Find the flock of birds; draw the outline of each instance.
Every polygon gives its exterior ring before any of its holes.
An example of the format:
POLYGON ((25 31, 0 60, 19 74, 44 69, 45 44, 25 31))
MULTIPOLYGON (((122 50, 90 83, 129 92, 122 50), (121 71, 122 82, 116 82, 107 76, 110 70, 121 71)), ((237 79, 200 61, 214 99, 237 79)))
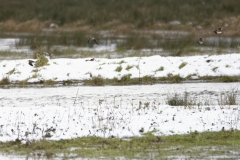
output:
MULTIPOLYGON (((87 42, 89 45, 92 40, 95 44, 99 45, 98 44, 98 42, 96 38, 92 37, 88 39, 87 42)), ((222 32, 222 28, 219 28, 215 30, 212 32, 216 34, 221 34, 222 32)), ((198 44, 203 44, 204 42, 204 38, 202 37, 197 41, 195 42, 198 44)), ((29 60, 28 63, 30 66, 35 66, 36 62, 37 61, 29 60)), ((48 57, 48 60, 51 56, 51 55, 45 52, 44 55, 45 53, 45 57, 48 57)), ((93 58, 89 60, 85 60, 88 61, 94 61, 94 58, 93 58)))
MULTIPOLYGON (((222 28, 217 28, 219 29, 214 30, 213 33, 217 34, 221 34, 222 32, 222 28)), ((199 44, 203 44, 204 42, 204 38, 200 37, 202 38, 199 38, 198 42, 197 40, 196 43, 199 44)))

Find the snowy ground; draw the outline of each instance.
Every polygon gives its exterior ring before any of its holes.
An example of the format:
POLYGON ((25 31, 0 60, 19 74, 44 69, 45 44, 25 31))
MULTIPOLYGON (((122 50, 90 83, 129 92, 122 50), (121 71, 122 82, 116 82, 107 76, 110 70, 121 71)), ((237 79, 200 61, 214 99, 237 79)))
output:
POLYGON ((0 62, 0 80, 4 77, 9 77, 11 81, 19 81, 28 79, 28 82, 37 82, 43 80, 52 80, 56 81, 73 80, 78 80, 91 79, 90 75, 95 76, 101 75, 104 78, 113 78, 115 77, 120 78, 125 75, 131 74, 131 78, 136 78, 146 76, 150 76, 159 77, 166 76, 170 73, 174 75, 178 74, 182 77, 186 77, 191 74, 193 74, 192 78, 196 79, 200 76, 220 76, 224 75, 233 76, 239 76, 240 70, 240 54, 228 54, 224 55, 202 56, 176 57, 164 57, 156 55, 157 56, 143 57, 137 57, 117 59, 113 59, 97 58, 92 61, 88 61, 92 58, 72 59, 53 59, 49 60, 48 65, 38 68, 33 67, 28 64, 28 59, 22 60, 4 60, 0 62), (121 66, 122 70, 119 72, 115 71, 117 67, 121 66), (185 64, 182 68, 179 66, 185 64))
MULTIPOLYGON (((0 89, 0 105, 1 109, 0 114, 0 141, 5 141, 14 140, 18 138, 24 141, 44 138, 52 140, 66 139, 85 136, 116 137, 126 137, 139 136, 146 132, 155 130, 157 135, 181 134, 188 133, 192 131, 217 131, 223 129, 240 129, 240 110, 239 93, 236 106, 227 106, 220 103, 221 99, 221 92, 225 93, 233 89, 238 89, 239 83, 224 84, 222 83, 200 83, 198 84, 166 84, 147 86, 119 86, 89 87, 80 86, 76 87, 40 88, 27 88, 21 89, 17 88, 5 89, 0 89), (196 105, 171 107, 166 103, 168 96, 172 95, 176 92, 182 94, 186 91, 189 93, 189 98, 196 101, 196 105)), ((47 66, 36 68, 28 64, 28 59, 20 60, 4 60, 0 62, 0 79, 7 76, 12 82, 28 79, 28 82, 35 82, 43 80, 54 80, 54 81, 91 79, 90 75, 95 76, 101 75, 104 78, 119 78, 130 73, 132 78, 142 77, 147 75, 157 77, 167 76, 169 73, 183 77, 193 74, 192 78, 196 79, 200 76, 219 76, 223 75, 234 76, 239 76, 240 70, 240 54, 227 54, 225 55, 177 57, 165 57, 157 56, 114 59, 97 58, 93 61, 88 61, 92 58, 76 59, 50 59, 47 66), (116 67, 123 67, 120 72, 115 71, 116 67), (186 64, 181 68, 179 65, 186 64)))
POLYGON ((5 141, 14 140, 18 138, 24 141, 35 139, 47 139, 52 140, 67 139, 85 136, 116 137, 122 138, 126 137, 139 136, 146 132, 156 130, 155 134, 160 135, 182 134, 191 132, 196 130, 200 132, 205 131, 218 131, 222 129, 240 129, 240 101, 238 93, 237 105, 232 106, 224 105, 220 103, 221 94, 239 87, 239 83, 201 83, 195 84, 163 84, 143 86, 122 86, 86 87, 82 86, 76 87, 36 88, 22 88, 0 89, 1 110, 0 115, 0 141, 5 141), (166 102, 168 97, 176 93, 182 94, 185 90, 189 93, 189 99, 194 99, 200 104, 186 107, 182 106, 169 106, 166 102))

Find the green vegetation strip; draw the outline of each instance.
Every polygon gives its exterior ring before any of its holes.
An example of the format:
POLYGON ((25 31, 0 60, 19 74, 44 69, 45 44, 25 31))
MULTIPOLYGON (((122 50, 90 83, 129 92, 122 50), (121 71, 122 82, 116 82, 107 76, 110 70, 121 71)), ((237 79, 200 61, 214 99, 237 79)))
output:
MULTIPOLYGON (((240 81, 240 77, 238 76, 220 76, 216 77, 212 76, 206 76, 200 77, 196 80, 197 79, 190 79, 191 75, 190 75, 185 78, 183 78, 178 75, 174 75, 170 74, 169 73, 167 77, 158 77, 158 78, 151 76, 147 76, 136 78, 131 78, 131 74, 126 74, 128 75, 124 75, 120 78, 111 78, 113 79, 104 78, 101 76, 92 76, 92 78, 88 80, 71 80, 63 81, 47 80, 43 80, 38 82, 34 82, 34 84, 38 85, 49 86, 56 86, 54 85, 60 86, 58 85, 70 86, 75 85, 81 83, 82 85, 89 86, 94 86, 115 85, 140 85, 138 84, 148 85, 166 83, 186 83, 184 82, 190 83, 205 82, 203 83, 210 82, 222 82, 227 83, 234 82, 238 82, 240 81)), ((16 87, 20 86, 23 87, 29 85, 33 85, 33 83, 26 82, 30 79, 21 80, 23 81, 11 82, 9 78, 10 77, 4 77, 4 78, 0 80, 0 86, 11 85, 12 87, 16 87)))
MULTIPOLYGON (((192 79, 188 77, 184 78, 180 77, 180 75, 176 75, 168 74, 168 76, 166 77, 158 77, 158 78, 151 76, 146 76, 138 78, 131 78, 131 74, 129 74, 121 77, 120 79, 116 78, 110 79, 106 79, 100 76, 93 76, 92 79, 88 80, 84 80, 84 85, 94 86, 113 85, 129 85, 148 84, 168 83, 183 83, 189 81, 196 82, 196 80, 192 80, 192 79)), ((240 77, 236 76, 221 76, 217 77, 209 76, 203 76, 205 77, 200 77, 197 79, 198 81, 207 82, 239 82, 240 78, 240 77)))
POLYGON ((17 140, 0 144, 0 151, 10 153, 8 154, 35 155, 50 158, 59 157, 60 153, 64 156, 60 158, 72 158, 76 157, 93 158, 103 157, 107 158, 120 157, 118 156, 129 158, 161 158, 171 156, 176 156, 180 155, 189 156, 193 158, 202 158, 212 156, 226 155, 233 152, 238 155, 240 155, 240 131, 236 130, 226 131, 223 130, 219 132, 206 132, 200 133, 196 131, 189 134, 183 135, 161 136, 154 136, 152 132, 147 133, 141 137, 137 137, 126 139, 110 138, 85 137, 68 140, 50 141, 44 140, 27 142, 26 144, 21 144, 21 140, 17 140))

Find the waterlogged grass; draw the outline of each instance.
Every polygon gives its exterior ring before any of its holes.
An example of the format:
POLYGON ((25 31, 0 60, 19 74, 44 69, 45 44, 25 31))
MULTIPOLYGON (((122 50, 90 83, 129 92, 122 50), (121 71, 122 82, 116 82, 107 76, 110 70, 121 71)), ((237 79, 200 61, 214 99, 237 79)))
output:
POLYGON ((134 137, 126 139, 114 138, 85 137, 68 140, 50 141, 44 140, 28 142, 23 145, 19 139, 13 141, 0 144, 0 151, 9 153, 10 154, 17 154, 37 156, 43 158, 43 157, 52 158, 96 158, 103 157, 109 159, 116 157, 123 157, 131 159, 134 158, 146 159, 150 158, 154 159, 165 158, 182 155, 191 157, 192 158, 205 158, 215 156, 224 155, 227 157, 236 154, 236 157, 240 155, 240 150, 239 146, 240 142, 240 131, 236 130, 226 131, 223 128, 222 131, 216 132, 206 132, 200 133, 196 131, 183 135, 159 136, 154 136, 151 131, 140 137, 134 137))
POLYGON ((155 77, 151 76, 145 76, 140 79, 142 84, 154 84, 157 80, 155 77))
POLYGON ((7 51, 0 51, 0 60, 8 60, 23 59, 30 58, 32 57, 28 54, 24 52, 7 51))
MULTIPOLYGON (((166 77, 159 77, 145 76, 139 79, 143 79, 147 77, 149 78, 147 79, 152 78, 151 82, 156 83, 180 83, 184 82, 188 77, 189 79, 188 75, 186 78, 182 78, 180 75, 176 75, 168 74, 168 76, 166 77)), ((238 82, 240 81, 240 77, 238 76, 215 76, 217 77, 209 76, 205 76, 203 77, 199 77, 198 80, 202 80, 204 82, 223 82, 225 83, 238 82)), ((193 76, 196 76, 194 73, 193 76)), ((142 81, 144 82, 144 80, 142 81)), ((146 83, 142 83, 144 84, 146 83)))
POLYGON ((186 79, 182 78, 178 73, 178 75, 174 75, 170 73, 169 75, 168 73, 167 80, 168 80, 172 83, 180 83, 186 79))
MULTIPOLYGON (((82 85, 89 86, 94 86, 115 85, 138 85, 143 84, 148 85, 164 83, 184 83, 186 79, 187 80, 192 78, 189 78, 193 75, 188 75, 186 78, 183 78, 178 75, 168 74, 168 76, 166 77, 155 77, 150 75, 136 78, 133 78, 131 74, 126 74, 119 78, 115 77, 111 79, 105 78, 100 75, 96 76, 92 76, 92 73, 88 73, 91 79, 83 80, 74 80, 60 81, 56 81, 56 79, 50 80, 45 80, 33 83, 37 85, 50 86, 57 86, 61 85, 68 86, 75 85, 81 83, 82 85)), ((200 82, 222 82, 227 83, 234 82, 238 82, 240 81, 240 77, 236 76, 221 76, 217 77, 209 76, 205 76, 203 77, 198 77, 198 80, 203 80, 200 82)), ((14 82, 13 86, 17 87, 18 86, 24 87, 25 86, 31 85, 33 84, 27 81, 28 80, 24 80, 22 81, 18 81, 14 82)), ((0 85, 10 85, 11 83, 8 77, 5 77, 0 80, 0 85)), ((32 71, 33 72, 37 72, 30 78, 36 78, 40 76, 41 78, 41 75, 37 74, 38 70, 37 69, 32 71)), ((194 83, 195 81, 196 80, 191 81, 194 83)), ((196 75, 194 74, 193 74, 194 77, 196 75)))
MULTIPOLYGON (((215 43, 210 42, 206 44, 201 45, 201 49, 195 42, 196 38, 193 33, 189 33, 189 35, 172 35, 169 37, 174 37, 174 41, 172 38, 167 38, 155 33, 153 33, 152 37, 149 37, 149 33, 139 33, 137 34, 133 32, 127 34, 127 36, 120 41, 116 41, 116 37, 110 36, 107 38, 101 38, 101 35, 95 35, 99 37, 99 44, 109 47, 109 42, 116 44, 116 52, 114 53, 111 51, 103 51, 99 52, 88 50, 79 50, 75 47, 86 47, 91 48, 95 47, 92 43, 90 44, 87 43, 88 35, 85 35, 85 33, 78 32, 64 33, 51 33, 48 34, 40 32, 32 35, 20 36, 20 40, 17 42, 16 46, 29 46, 33 50, 40 50, 45 51, 49 53, 53 53, 54 58, 74 58, 97 57, 102 57, 107 58, 116 57, 121 57, 146 56, 166 54, 172 56, 177 56, 190 55, 210 53, 216 54, 229 53, 229 50, 236 53, 236 48, 239 42, 233 38, 230 42, 232 47, 226 46, 226 39, 220 40, 224 42, 215 47, 215 43), (142 49, 161 49, 161 51, 155 52, 149 52, 139 51, 142 49), (58 46, 64 46, 70 48, 62 48, 58 46)), ((6 53, 10 51, 2 52, 2 57, 10 57, 10 56, 14 59, 19 59, 29 57, 26 53, 20 53, 12 52, 8 54, 6 53)), ((1 51, 0 53, 0 59, 1 57, 1 51)))
MULTIPOLYGON (((101 86, 105 85, 106 81, 107 80, 102 77, 103 76, 98 75, 100 76, 93 76, 92 79, 86 80, 84 81, 84 85, 97 86, 101 86)), ((90 74, 91 76, 91 73, 90 74)))
POLYGON ((217 77, 211 76, 202 76, 204 77, 199 77, 200 80, 208 81, 213 82, 223 82, 227 83, 234 82, 238 82, 240 81, 240 77, 238 76, 215 76, 217 77))
POLYGON ((28 84, 28 80, 31 78, 28 78, 21 81, 19 81, 19 85, 27 85, 28 84))
POLYGON ((53 80, 47 80, 42 83, 46 86, 53 86, 57 84, 57 82, 53 80))
POLYGON ((194 76, 197 76, 197 74, 195 73, 191 74, 190 74, 185 78, 187 79, 191 79, 193 75, 194 76))
POLYGON ((219 77, 215 80, 218 82, 238 82, 239 81, 239 77, 235 76, 223 76, 219 77))
POLYGON ((38 49, 42 47, 43 46, 47 46, 47 48, 52 48, 50 47, 54 45, 73 46, 71 45, 78 46, 83 46, 87 45, 87 38, 84 32, 65 33, 64 32, 58 33, 52 33, 44 34, 41 32, 37 32, 34 34, 32 34, 24 36, 20 36, 20 38, 18 42, 17 41, 17 46, 30 46, 31 49, 38 49))

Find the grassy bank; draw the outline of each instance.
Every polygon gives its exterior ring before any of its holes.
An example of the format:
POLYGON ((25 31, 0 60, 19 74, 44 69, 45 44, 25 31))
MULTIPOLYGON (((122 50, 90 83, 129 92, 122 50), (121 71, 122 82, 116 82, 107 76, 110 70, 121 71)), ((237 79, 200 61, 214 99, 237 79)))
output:
POLYGON ((119 157, 124 157, 130 159, 132 158, 149 159, 166 158, 182 156, 186 158, 207 158, 216 156, 217 157, 225 156, 225 158, 232 158, 240 156, 240 151, 239 147, 240 141, 240 131, 234 130, 226 131, 223 130, 219 132, 206 132, 200 133, 196 131, 185 135, 159 136, 155 136, 151 133, 147 133, 141 137, 137 137, 122 139, 112 137, 107 139, 94 137, 86 137, 68 140, 52 141, 43 140, 37 141, 30 141, 23 144, 17 138, 15 141, 3 143, 0 144, 0 151, 12 154, 18 154, 25 155, 29 158, 61 158, 65 159, 72 158, 98 158, 100 157, 108 159, 119 157))
POLYGON ((165 83, 199 83, 214 82, 219 83, 224 82, 222 83, 240 82, 240 77, 236 76, 221 76, 217 77, 209 76, 199 77, 197 80, 186 77, 187 78, 183 78, 178 75, 168 75, 168 77, 158 77, 158 78, 150 76, 146 76, 138 78, 131 78, 131 75, 125 75, 120 78, 120 79, 116 78, 110 79, 106 79, 100 76, 95 76, 88 80, 68 80, 64 81, 46 80, 42 80, 38 82, 30 83, 27 81, 31 78, 20 81, 13 82, 12 83, 8 77, 3 77, 0 81, 0 87, 4 88, 7 87, 23 87, 36 86, 40 87, 59 86, 73 86, 77 85, 92 86, 101 86, 110 85, 114 86, 135 85, 149 85, 165 83))

